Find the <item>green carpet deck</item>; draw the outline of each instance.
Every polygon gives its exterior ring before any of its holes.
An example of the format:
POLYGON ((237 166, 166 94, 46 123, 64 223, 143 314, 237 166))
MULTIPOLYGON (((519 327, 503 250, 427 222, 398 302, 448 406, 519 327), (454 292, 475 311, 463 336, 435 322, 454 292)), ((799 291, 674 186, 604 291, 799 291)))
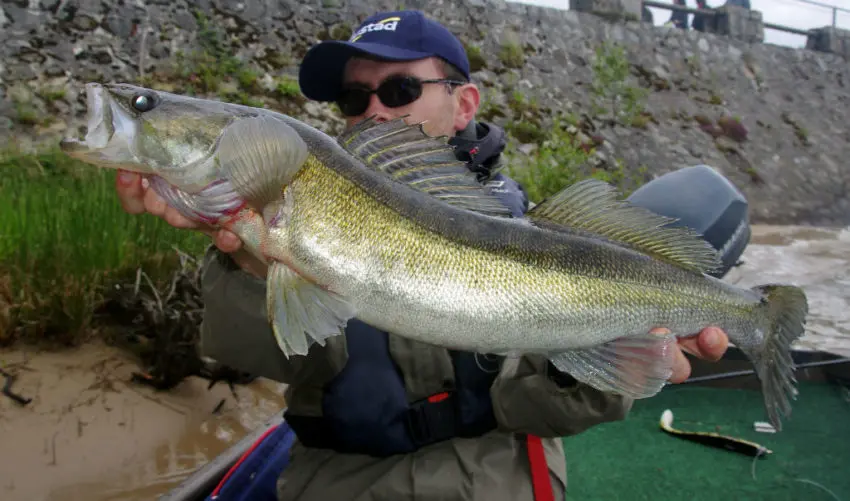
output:
POLYGON ((754 432, 753 421, 766 421, 760 393, 752 390, 722 389, 685 385, 668 388, 653 398, 637 401, 627 420, 595 427, 578 436, 564 438, 568 481, 566 501, 605 500, 637 501, 779 500, 810 501, 833 500, 850 501, 850 400, 844 387, 822 383, 802 383, 790 420, 784 421, 782 433, 771 434, 754 432), (673 428, 691 431, 713 431, 754 441, 771 449, 774 453, 756 462, 753 479, 753 458, 680 439, 663 432, 658 425, 662 412, 669 407, 674 413, 673 428), (829 489, 830 493, 812 482, 829 489))

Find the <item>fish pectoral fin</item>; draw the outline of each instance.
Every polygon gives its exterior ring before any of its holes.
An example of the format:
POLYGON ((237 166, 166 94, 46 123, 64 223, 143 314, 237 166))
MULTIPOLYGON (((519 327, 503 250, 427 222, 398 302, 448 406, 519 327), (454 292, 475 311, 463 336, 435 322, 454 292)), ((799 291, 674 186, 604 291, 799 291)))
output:
POLYGON ((261 210, 265 205, 282 197, 282 189, 290 182, 309 156, 309 149, 306 143, 292 127, 278 118, 261 115, 237 120, 225 128, 218 145, 218 160, 222 170, 229 176, 229 181, 234 190, 257 209, 261 210))
POLYGON ((444 136, 437 137, 428 135, 420 124, 407 125, 403 116, 386 122, 378 122, 371 118, 361 121, 338 137, 337 141, 346 151, 359 160, 369 169, 381 173, 409 187, 425 193, 453 206, 491 216, 508 218, 512 217, 511 211, 490 188, 479 182, 475 174, 455 156, 454 149, 444 136))
POLYGON ((618 199, 616 190, 608 183, 595 179, 586 179, 567 187, 529 210, 526 214, 527 218, 540 226, 574 232, 587 232, 638 251, 681 268, 707 274, 720 266, 719 253, 700 235, 688 228, 668 226, 676 220, 655 213, 642 207, 632 205, 627 201, 618 199))
POLYGON ((637 399, 650 397, 659 392, 672 374, 673 360, 673 346, 677 343, 673 334, 662 335, 648 334, 646 335, 620 338, 597 347, 563 352, 549 356, 550 361, 558 370, 571 375, 577 380, 601 391, 614 393, 637 399))
POLYGON ((312 283, 284 264, 276 261, 269 266, 267 282, 267 311, 274 335, 279 347, 287 358, 293 355, 306 355, 314 342, 324 347, 326 339, 343 333, 348 320, 355 316, 355 308, 346 299, 312 283))

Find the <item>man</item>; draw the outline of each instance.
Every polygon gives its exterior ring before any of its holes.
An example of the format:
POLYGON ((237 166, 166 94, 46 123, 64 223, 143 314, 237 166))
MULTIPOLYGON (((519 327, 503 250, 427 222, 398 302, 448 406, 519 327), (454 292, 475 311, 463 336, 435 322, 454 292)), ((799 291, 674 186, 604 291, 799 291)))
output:
MULTIPOLYGON (((673 10, 671 13, 671 17, 665 25, 671 25, 675 27, 680 29, 687 30, 687 23, 688 13, 683 11, 673 10)), ((686 0, 674 0, 674 5, 681 6, 686 6, 686 0)))
MULTIPOLYGON (((596 391, 555 370, 544 358, 530 356, 515 360, 449 351, 379 331, 355 319, 348 323, 345 335, 329 339, 326 347, 314 345, 307 356, 287 360, 279 354, 265 316, 265 270, 241 250, 241 242, 231 233, 201 229, 214 237, 215 247, 208 252, 203 283, 205 314, 202 333, 205 354, 227 365, 287 383, 287 419, 298 436, 291 463, 278 482, 278 499, 289 501, 432 499, 447 500, 519 500, 564 499, 566 469, 560 437, 579 433, 596 424, 624 418, 633 403, 629 399, 596 391)), ((337 102, 350 126, 371 115, 381 122, 409 114, 409 122, 423 122, 430 135, 446 135, 481 181, 490 183, 517 217, 528 208, 523 190, 507 176, 492 174, 506 142, 499 127, 474 121, 480 98, 478 88, 469 81, 469 63, 461 44, 447 29, 416 11, 382 12, 364 21, 348 42, 324 42, 310 49, 300 67, 300 85, 307 98, 337 102)), ((181 217, 131 175, 121 174, 117 184, 123 207, 130 213, 150 212, 178 227, 200 228, 181 217)), ((682 343, 683 349, 708 359, 718 359, 726 349, 725 333, 709 328, 697 338, 682 343)), ((679 351, 673 382, 687 379, 691 367, 679 351)))
MULTIPOLYGON (((707 27, 706 26, 706 22, 712 22, 714 17, 710 18, 704 14, 694 14, 692 22, 692 28, 696 31, 705 32, 707 27)), ((709 8, 707 5, 706 0, 696 0, 697 8, 701 10, 708 10, 709 8)))

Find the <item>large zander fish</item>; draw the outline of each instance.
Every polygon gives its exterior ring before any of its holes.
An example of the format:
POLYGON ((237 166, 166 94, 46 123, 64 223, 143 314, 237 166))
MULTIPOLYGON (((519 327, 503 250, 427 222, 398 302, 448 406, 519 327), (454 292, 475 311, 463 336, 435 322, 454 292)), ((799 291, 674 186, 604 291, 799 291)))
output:
POLYGON ((186 215, 235 230, 252 250, 269 263, 266 306, 278 345, 287 357, 306 354, 310 347, 340 333, 351 317, 401 336, 454 349, 514 356, 542 353, 560 370, 595 388, 640 399, 657 394, 671 375, 674 336, 692 336, 708 325, 720 326, 751 361, 761 382, 767 416, 778 430, 797 392, 789 346, 803 334, 808 305, 804 292, 795 286, 774 284, 742 289, 705 274, 719 264, 717 254, 709 244, 688 230, 666 226, 670 220, 620 201, 609 185, 592 179, 574 184, 528 211, 526 218, 514 218, 454 155, 444 138, 428 137, 419 125, 406 125, 402 119, 381 123, 367 120, 334 139, 295 119, 272 111, 188 97, 131 86, 88 84, 89 130, 83 140, 65 139, 61 146, 74 157, 105 167, 118 167, 154 176, 153 186, 186 215), (670 335, 649 334, 656 328, 669 328, 670 335))

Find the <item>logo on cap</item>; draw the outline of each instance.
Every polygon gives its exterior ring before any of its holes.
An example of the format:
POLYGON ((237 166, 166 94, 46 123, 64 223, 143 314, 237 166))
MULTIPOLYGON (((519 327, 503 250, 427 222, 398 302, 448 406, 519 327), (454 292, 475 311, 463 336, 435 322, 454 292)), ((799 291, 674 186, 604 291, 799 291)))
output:
POLYGON ((396 31, 398 23, 401 19, 400 17, 390 17, 380 21, 363 26, 355 32, 349 40, 351 42, 355 42, 365 34, 374 31, 396 31))

